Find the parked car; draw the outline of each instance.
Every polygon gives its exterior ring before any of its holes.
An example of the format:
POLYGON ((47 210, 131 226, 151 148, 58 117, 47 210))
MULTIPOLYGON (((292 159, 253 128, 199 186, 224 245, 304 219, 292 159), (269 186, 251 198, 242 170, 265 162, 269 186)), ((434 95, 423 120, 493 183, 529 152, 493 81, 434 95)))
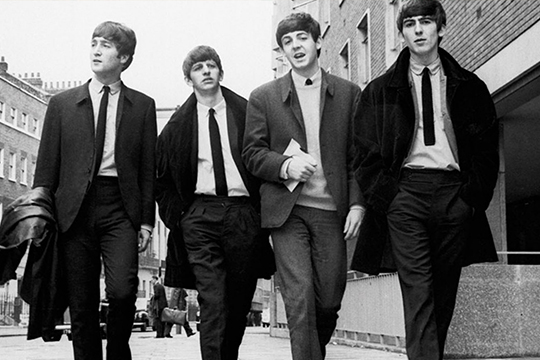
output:
POLYGON ((144 309, 137 309, 135 313, 133 328, 138 328, 143 332, 145 332, 150 325, 150 318, 147 311, 144 309))
MULTIPOLYGON (((69 309, 67 309, 64 314, 63 320, 62 324, 55 325, 55 336, 56 336, 55 340, 59 340, 64 333, 70 341, 72 340, 71 325, 69 309)), ((106 339, 106 320, 108 309, 108 303, 107 299, 102 299, 100 303, 99 309, 100 317, 100 330, 102 339, 106 339)))

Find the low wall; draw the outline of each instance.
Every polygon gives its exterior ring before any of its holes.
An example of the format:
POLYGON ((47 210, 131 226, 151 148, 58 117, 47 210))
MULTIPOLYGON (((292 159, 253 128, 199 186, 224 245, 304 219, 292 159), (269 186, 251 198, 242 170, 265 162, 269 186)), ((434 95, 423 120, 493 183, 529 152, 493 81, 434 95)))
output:
POLYGON ((465 268, 460 283, 458 302, 450 329, 446 349, 447 358, 494 358, 536 356, 540 356, 540 266, 534 265, 478 265, 465 268))
MULTIPOLYGON (((452 359, 540 356, 540 283, 540 266, 491 264, 489 265, 475 265, 463 269, 458 295, 456 308, 447 341, 445 358, 452 359)), ((348 282, 333 341, 350 345, 377 348, 403 353, 405 345, 404 323, 401 296, 397 275, 393 273, 375 277, 351 278, 348 282)), ((272 326, 271 331, 272 336, 288 336, 285 313, 281 297, 278 291, 273 298, 272 326)))

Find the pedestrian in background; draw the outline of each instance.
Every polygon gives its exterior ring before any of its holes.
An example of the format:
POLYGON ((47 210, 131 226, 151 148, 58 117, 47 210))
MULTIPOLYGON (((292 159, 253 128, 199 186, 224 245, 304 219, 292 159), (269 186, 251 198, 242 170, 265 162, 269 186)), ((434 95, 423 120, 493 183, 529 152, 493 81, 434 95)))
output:
POLYGON ((154 318, 153 327, 155 327, 156 334, 156 338, 164 338, 165 332, 166 323, 161 320, 162 313, 164 308, 166 308, 168 304, 166 294, 165 287, 162 285, 158 276, 152 275, 153 291, 153 295, 151 301, 151 310, 154 318))
POLYGON ((318 58, 322 43, 319 23, 306 13, 294 13, 282 20, 277 27, 276 40, 292 67, 291 73, 255 89, 249 98, 243 155, 248 170, 261 179, 261 208, 262 226, 271 230, 281 291, 284 299, 290 333, 293 360, 324 360, 327 345, 334 331, 346 283, 347 264, 345 240, 356 239, 363 214, 362 197, 355 179, 353 165, 354 155, 352 126, 361 94, 360 88, 353 83, 330 74, 320 68, 318 58))
MULTIPOLYGON (((169 302, 169 308, 183 311, 187 311, 187 303, 186 299, 188 295, 185 289, 181 288, 173 288, 169 302)), ((182 326, 186 332, 187 337, 190 337, 196 334, 195 333, 190 326, 189 321, 186 313, 186 321, 182 326)), ((170 338, 174 337, 171 334, 171 330, 174 324, 170 323, 165 323, 165 337, 170 338)))
POLYGON ((100 276, 103 263, 106 297, 109 303, 107 322, 107 360, 132 359, 129 344, 134 318, 136 297, 138 288, 138 251, 144 251, 150 242, 155 216, 154 184, 155 180, 155 144, 157 135, 155 103, 153 99, 124 85, 120 74, 129 67, 133 59, 136 43, 135 31, 122 24, 108 21, 96 26, 90 42, 90 64, 94 75, 86 84, 57 94, 50 99, 44 122, 35 173, 34 187, 46 187, 54 194, 59 236, 59 254, 67 284, 67 295, 70 313, 75 360, 101 360, 102 354, 99 307, 100 297, 100 276))
POLYGON ((498 174, 498 124, 493 102, 486 86, 477 76, 461 67, 451 55, 439 47, 446 30, 446 13, 438 0, 411 0, 403 4, 396 23, 405 45, 396 62, 386 73, 370 83, 362 93, 361 112, 356 125, 358 164, 357 177, 367 203, 367 209, 352 265, 352 269, 372 274, 397 268, 403 298, 406 333, 407 357, 412 360, 443 360, 446 337, 453 313, 462 267, 473 263, 498 260, 485 211, 492 197, 498 174), (389 263, 385 259, 394 259, 395 265, 389 263))

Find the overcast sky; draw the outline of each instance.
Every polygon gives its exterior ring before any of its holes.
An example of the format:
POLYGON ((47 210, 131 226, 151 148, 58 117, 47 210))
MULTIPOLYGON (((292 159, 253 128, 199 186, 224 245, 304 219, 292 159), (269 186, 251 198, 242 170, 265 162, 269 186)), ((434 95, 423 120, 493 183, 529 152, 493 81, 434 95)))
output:
POLYGON ((215 48, 221 58, 225 73, 223 84, 247 98, 256 86, 272 79, 271 62, 271 39, 274 31, 271 27, 272 0, 199 0, 195 1, 177 0, 137 0, 133 1, 89 0, 22 1, 0 0, 0 54, 9 65, 8 72, 12 74, 39 73, 43 81, 87 81, 92 75, 89 62, 90 39, 94 28, 103 21, 110 20, 124 23, 134 30, 138 40, 133 63, 122 75, 123 81, 129 86, 147 94, 155 99, 158 107, 173 107, 183 103, 192 90, 184 82, 181 64, 187 52, 197 45, 205 44, 215 48))

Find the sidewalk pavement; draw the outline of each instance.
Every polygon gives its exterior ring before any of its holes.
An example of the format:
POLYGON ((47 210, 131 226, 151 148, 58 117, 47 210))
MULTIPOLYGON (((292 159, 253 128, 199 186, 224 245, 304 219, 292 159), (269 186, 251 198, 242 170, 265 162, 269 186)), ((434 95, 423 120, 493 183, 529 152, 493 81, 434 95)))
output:
MULTIPOLYGON (((39 339, 29 341, 25 340, 26 328, 6 327, 0 327, 0 357, 4 360, 69 360, 73 359, 71 342, 64 335, 59 342, 52 342, 46 343, 39 339)), ((197 360, 201 359, 199 347, 199 334, 188 338, 183 334, 175 334, 172 339, 163 338, 155 339, 155 332, 142 332, 135 330, 132 334, 130 343, 134 360, 197 360)), ((291 360, 290 344, 288 339, 272 337, 269 336, 269 329, 260 327, 248 327, 240 350, 239 360, 291 360)), ((328 344, 326 360, 407 360, 406 355, 386 351, 341 345, 328 344)), ((516 358, 503 360, 540 360, 539 357, 533 358, 516 358)))
MULTIPOLYGON (((25 341, 26 329, 13 327, 0 327, 0 357, 5 360, 69 360, 73 359, 71 343, 64 335, 59 342, 44 343, 41 339, 25 341)), ((189 338, 184 334, 174 334, 172 339, 163 338, 155 339, 155 332, 142 332, 135 330, 132 334, 130 343, 132 352, 133 360, 201 360, 199 345, 199 333, 189 338)), ((269 337, 269 329, 261 327, 248 327, 242 344, 240 348, 239 360, 292 360, 289 339, 269 337)), ((327 360, 406 360, 405 355, 378 350, 329 344, 327 348, 327 360)))

